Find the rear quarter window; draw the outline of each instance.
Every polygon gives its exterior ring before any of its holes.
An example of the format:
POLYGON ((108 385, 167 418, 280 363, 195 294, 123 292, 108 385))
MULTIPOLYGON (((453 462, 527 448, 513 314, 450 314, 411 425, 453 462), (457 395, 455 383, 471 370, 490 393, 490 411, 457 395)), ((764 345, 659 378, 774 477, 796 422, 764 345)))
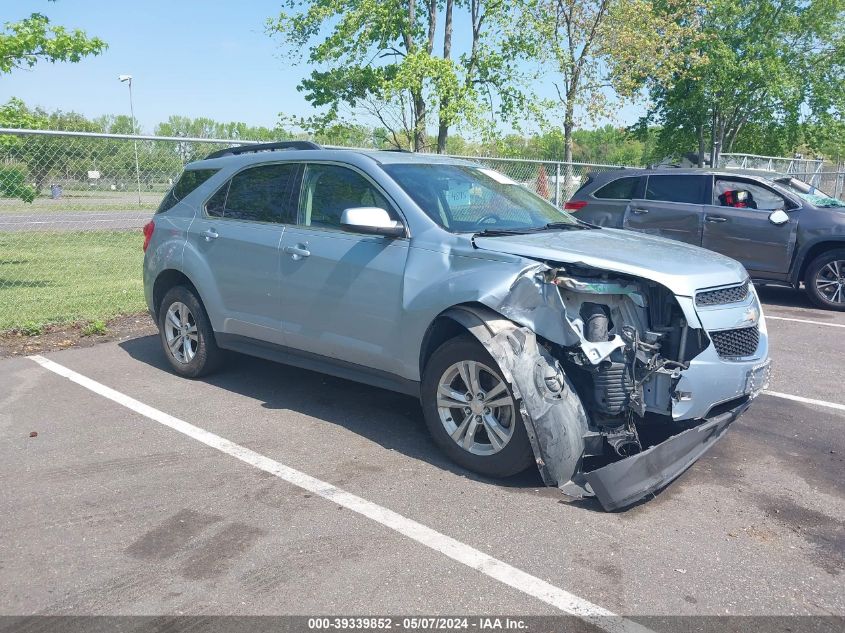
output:
POLYGON ((213 169, 200 169, 196 170, 185 170, 167 194, 157 209, 156 213, 163 213, 171 208, 214 175, 219 170, 213 169))
POLYGON ((624 177, 615 180, 598 189, 593 195, 595 198, 617 200, 629 200, 635 197, 639 183, 640 177, 624 177))
POLYGON ((704 204, 705 180, 704 176, 688 175, 649 175, 646 190, 646 200, 696 204, 704 204))

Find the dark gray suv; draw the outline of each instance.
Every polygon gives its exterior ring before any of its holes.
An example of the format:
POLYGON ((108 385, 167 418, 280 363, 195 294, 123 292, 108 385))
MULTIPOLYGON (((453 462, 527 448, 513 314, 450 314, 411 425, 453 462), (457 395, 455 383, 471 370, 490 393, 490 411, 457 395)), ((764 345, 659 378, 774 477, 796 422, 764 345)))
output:
POLYGON ((809 298, 822 308, 845 311, 845 204, 790 176, 766 172, 759 174, 693 169, 664 168, 660 169, 627 169, 591 174, 565 207, 579 218, 596 225, 634 230, 694 244, 729 256, 741 262, 755 281, 790 285, 798 289, 802 281, 809 298))

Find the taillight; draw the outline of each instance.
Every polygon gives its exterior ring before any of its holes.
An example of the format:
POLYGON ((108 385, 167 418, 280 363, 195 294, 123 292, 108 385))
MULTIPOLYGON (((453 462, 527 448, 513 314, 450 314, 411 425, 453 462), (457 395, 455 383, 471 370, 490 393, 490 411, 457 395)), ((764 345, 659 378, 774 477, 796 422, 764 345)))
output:
POLYGON ((565 203, 564 209, 570 211, 577 211, 581 209, 587 205, 587 201, 583 200, 570 200, 565 203))
POLYGON ((146 252, 154 232, 155 226, 154 222, 151 221, 144 225, 143 230, 144 240, 143 244, 143 248, 144 252, 146 252))

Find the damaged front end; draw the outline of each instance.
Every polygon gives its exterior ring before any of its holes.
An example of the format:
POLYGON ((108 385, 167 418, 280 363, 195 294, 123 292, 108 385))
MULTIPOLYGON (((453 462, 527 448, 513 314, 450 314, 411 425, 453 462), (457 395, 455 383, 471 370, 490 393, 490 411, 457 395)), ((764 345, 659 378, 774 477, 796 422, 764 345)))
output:
POLYGON ((665 287, 653 281, 574 264, 543 264, 526 270, 513 282, 508 295, 489 307, 508 319, 478 313, 468 320, 459 317, 498 362, 521 404, 521 411, 544 482, 574 496, 596 496, 606 511, 626 507, 670 483, 712 446, 765 386, 769 372, 764 324, 752 286, 745 300, 701 319, 692 297, 677 297, 665 287), (713 345, 706 323, 744 325, 750 314, 758 331, 757 347, 745 356, 728 358, 713 345))

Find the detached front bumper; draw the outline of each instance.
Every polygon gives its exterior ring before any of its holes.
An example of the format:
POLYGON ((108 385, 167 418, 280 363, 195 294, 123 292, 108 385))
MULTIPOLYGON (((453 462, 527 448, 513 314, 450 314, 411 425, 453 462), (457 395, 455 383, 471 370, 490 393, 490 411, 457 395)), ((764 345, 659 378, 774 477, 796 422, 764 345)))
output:
POLYGON ((621 509, 664 487, 679 476, 717 442, 725 433, 728 428, 751 404, 750 398, 734 408, 704 420, 701 424, 671 437, 661 443, 630 457, 586 473, 582 473, 579 477, 599 501, 604 509, 608 511, 621 509))

